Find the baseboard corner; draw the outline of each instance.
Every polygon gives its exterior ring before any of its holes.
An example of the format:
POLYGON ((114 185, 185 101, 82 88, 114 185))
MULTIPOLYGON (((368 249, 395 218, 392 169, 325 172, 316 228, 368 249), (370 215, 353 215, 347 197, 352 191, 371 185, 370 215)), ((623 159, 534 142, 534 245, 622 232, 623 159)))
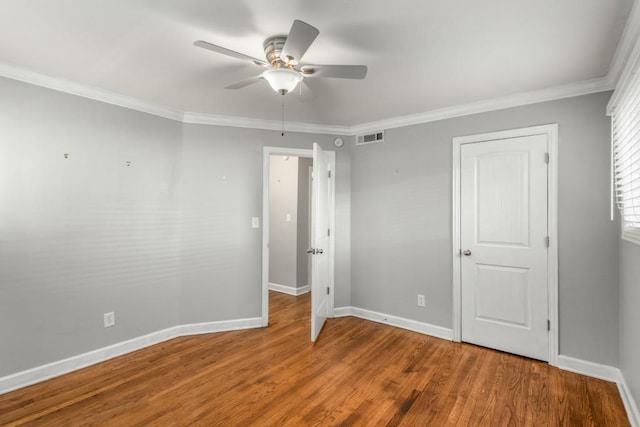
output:
POLYGON ((289 295, 295 296, 299 296, 310 292, 310 286, 308 285, 302 286, 297 288, 289 286, 269 282, 268 286, 269 290, 282 293, 289 295))
POLYGON ((262 318, 248 318, 223 321, 218 321, 195 324, 179 325, 97 349, 84 353, 12 374, 0 378, 0 395, 63 375, 135 351, 175 338, 182 336, 219 332, 262 327, 262 318))
POLYGON ((335 307, 334 310, 334 316, 335 318, 351 316, 352 314, 352 307, 350 306, 346 306, 344 307, 335 307))
POLYGON ((632 395, 624 376, 622 371, 618 369, 618 377, 617 384, 619 392, 628 416, 630 423, 632 427, 640 427, 640 410, 637 404, 632 395))
POLYGON ((617 383, 619 378, 618 368, 594 362, 584 360, 565 355, 559 355, 558 360, 557 367, 564 370, 592 377, 612 382, 617 383))
POLYGON ((262 317, 258 317, 254 318, 238 319, 233 320, 208 322, 193 324, 186 324, 179 327, 180 332, 179 336, 197 335, 210 333, 225 332, 247 329, 260 328, 262 327, 262 317))
POLYGON ((102 362, 140 349, 166 341, 179 336, 179 327, 171 327, 169 328, 93 350, 80 354, 15 373, 0 378, 0 395, 41 382, 102 362))

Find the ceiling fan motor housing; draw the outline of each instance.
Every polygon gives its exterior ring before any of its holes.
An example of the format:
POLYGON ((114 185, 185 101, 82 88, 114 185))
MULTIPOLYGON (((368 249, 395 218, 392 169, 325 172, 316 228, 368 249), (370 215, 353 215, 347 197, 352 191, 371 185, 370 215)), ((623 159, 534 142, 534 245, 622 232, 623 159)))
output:
POLYGON ((280 55, 282 51, 284 45, 288 37, 282 35, 278 35, 265 39, 263 46, 265 55, 267 60, 274 68, 278 68, 282 66, 287 66, 286 62, 281 59, 280 55))

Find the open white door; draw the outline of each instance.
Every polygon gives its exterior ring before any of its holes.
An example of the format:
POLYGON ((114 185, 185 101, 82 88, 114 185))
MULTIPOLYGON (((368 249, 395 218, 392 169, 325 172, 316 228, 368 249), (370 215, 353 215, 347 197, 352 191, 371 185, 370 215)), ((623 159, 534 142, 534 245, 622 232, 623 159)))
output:
POLYGON ((329 157, 315 142, 313 148, 312 221, 311 249, 312 257, 312 279, 311 283, 312 301, 311 332, 311 340, 315 342, 319 335, 328 315, 328 298, 330 273, 329 252, 330 248, 328 232, 329 228, 329 214, 330 210, 329 199, 329 182, 331 178, 329 157))

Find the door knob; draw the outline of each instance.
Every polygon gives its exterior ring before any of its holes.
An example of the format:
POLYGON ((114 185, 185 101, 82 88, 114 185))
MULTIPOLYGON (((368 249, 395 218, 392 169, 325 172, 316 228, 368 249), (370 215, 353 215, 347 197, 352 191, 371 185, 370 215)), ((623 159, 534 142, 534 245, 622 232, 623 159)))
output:
POLYGON ((315 254, 315 249, 310 248, 310 250, 309 248, 306 252, 309 254, 315 254))
POLYGON ((464 250, 462 253, 464 254, 462 255, 469 256, 471 255, 471 251, 467 249, 468 250, 464 250))
POLYGON ((323 249, 317 249, 316 252, 318 254, 323 254, 323 249))

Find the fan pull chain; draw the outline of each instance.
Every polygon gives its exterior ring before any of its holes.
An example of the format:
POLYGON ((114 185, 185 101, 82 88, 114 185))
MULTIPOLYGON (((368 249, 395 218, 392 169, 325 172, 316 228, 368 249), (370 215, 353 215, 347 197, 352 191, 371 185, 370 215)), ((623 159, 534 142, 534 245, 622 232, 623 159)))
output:
POLYGON ((285 104, 284 95, 282 95, 282 107, 281 128, 281 136, 284 136, 284 120, 285 104))

